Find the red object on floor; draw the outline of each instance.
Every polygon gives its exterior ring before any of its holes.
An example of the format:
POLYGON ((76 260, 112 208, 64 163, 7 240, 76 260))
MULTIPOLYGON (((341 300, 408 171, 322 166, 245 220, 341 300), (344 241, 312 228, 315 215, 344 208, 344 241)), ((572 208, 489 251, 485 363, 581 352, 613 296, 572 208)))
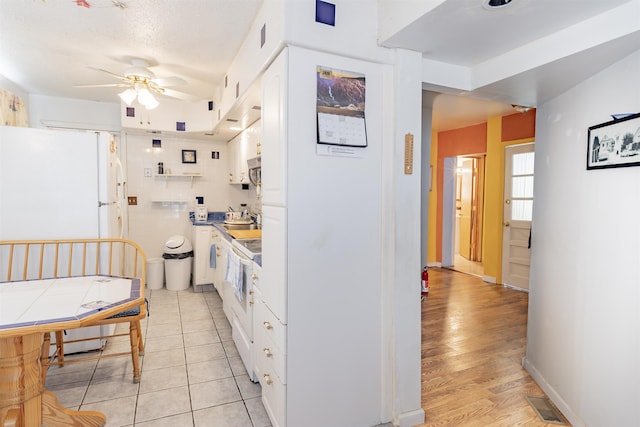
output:
POLYGON ((425 266, 422 272, 422 286, 421 284, 422 292, 422 296, 428 296, 429 291, 428 276, 428 270, 426 266, 425 266))

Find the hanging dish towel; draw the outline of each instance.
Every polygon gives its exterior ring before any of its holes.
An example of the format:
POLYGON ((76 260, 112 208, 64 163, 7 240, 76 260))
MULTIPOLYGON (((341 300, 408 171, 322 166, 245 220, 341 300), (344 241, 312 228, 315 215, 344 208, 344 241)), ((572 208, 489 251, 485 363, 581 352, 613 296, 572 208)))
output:
POLYGON ((209 260, 210 264, 210 268, 216 268, 216 254, 217 252, 215 243, 210 246, 210 255, 209 260))
POLYGON ((229 283, 239 301, 243 301, 242 282, 243 272, 243 265, 240 257, 231 250, 228 253, 228 257, 227 268, 225 276, 225 280, 229 283))

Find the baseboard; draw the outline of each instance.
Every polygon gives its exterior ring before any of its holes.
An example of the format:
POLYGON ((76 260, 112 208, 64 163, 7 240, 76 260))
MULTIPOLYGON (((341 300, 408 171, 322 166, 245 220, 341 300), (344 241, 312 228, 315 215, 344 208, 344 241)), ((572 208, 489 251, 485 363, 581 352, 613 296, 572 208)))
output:
POLYGON ((503 287, 511 289, 518 291, 529 293, 529 290, 527 289, 522 288, 515 286, 507 284, 503 284, 503 287))
POLYGON ((495 277, 487 276, 482 276, 482 280, 485 282, 496 284, 497 282, 496 278, 495 277))
POLYGON ((555 390, 544 378, 541 374, 529 360, 525 357, 522 364, 524 368, 531 376, 554 404, 571 424, 574 427, 586 427, 586 425, 571 409, 555 390))
POLYGON ((421 408, 416 410, 408 412, 403 413, 396 417, 394 417, 393 426, 396 427, 412 427, 420 425, 424 423, 425 419, 425 411, 421 408))

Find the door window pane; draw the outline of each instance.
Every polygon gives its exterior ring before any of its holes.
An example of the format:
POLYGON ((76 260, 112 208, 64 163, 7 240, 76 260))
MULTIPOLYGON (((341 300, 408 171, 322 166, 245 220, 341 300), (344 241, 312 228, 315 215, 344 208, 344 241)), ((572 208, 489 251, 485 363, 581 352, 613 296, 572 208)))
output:
POLYGON ((532 221, 532 212, 533 200, 511 200, 511 220, 528 221, 532 221))
POLYGON ((534 180, 533 176, 522 176, 518 177, 512 177, 512 198, 533 198, 533 186, 534 180))
POLYGON ((512 176, 522 175, 533 175, 534 171, 534 160, 535 156, 534 152, 529 152, 523 153, 514 154, 513 157, 512 176))

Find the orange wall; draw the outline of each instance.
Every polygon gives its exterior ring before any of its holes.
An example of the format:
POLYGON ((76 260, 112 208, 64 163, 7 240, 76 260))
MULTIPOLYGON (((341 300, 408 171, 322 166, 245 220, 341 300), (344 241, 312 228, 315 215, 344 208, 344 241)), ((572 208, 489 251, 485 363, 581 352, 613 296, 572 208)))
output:
MULTIPOLYGON (((487 122, 481 124, 453 130, 440 132, 432 136, 432 142, 437 141, 437 151, 432 149, 432 154, 437 154, 437 160, 433 190, 438 193, 433 198, 436 202, 435 213, 431 208, 429 213, 434 213, 436 217, 435 224, 430 220, 430 224, 435 225, 435 230, 431 230, 428 236, 435 236, 435 242, 430 242, 429 249, 435 249, 435 255, 428 255, 428 262, 442 262, 442 240, 443 182, 444 158, 449 157, 486 153, 487 157, 486 186, 491 188, 485 188, 485 212, 490 211, 494 212, 489 219, 485 213, 485 236, 484 243, 493 242, 490 246, 499 259, 502 254, 495 251, 501 247, 502 218, 498 216, 496 212, 501 212, 504 175, 504 146, 520 143, 533 141, 535 134, 535 109, 525 113, 518 113, 507 116, 490 118, 493 131, 489 131, 487 122), (486 205, 490 203, 497 205, 490 207, 486 205), (494 148, 488 150, 489 143, 494 148)), ((496 278, 500 284, 501 276, 500 271, 501 259, 494 260, 490 257, 485 257, 485 274, 496 278)))
POLYGON ((535 108, 525 113, 517 113, 507 116, 502 116, 502 132, 501 141, 511 141, 524 139, 533 137, 535 134, 535 108))
POLYGON ((449 157, 455 157, 460 155, 484 153, 486 150, 486 145, 487 127, 486 123, 480 124, 454 130, 439 132, 437 140, 437 166, 436 170, 437 194, 436 227, 436 261, 442 261, 442 228, 443 184, 444 158, 449 157))

